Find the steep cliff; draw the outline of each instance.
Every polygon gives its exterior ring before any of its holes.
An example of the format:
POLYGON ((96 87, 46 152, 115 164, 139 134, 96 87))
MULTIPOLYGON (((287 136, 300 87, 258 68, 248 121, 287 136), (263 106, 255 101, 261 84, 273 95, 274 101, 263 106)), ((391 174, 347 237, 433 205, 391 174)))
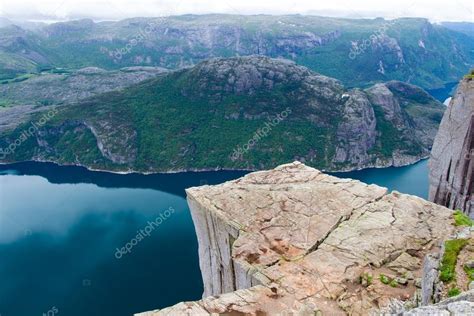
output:
POLYGON ((430 278, 426 272, 437 268, 439 261, 426 259, 438 255, 444 240, 457 234, 452 212, 448 209, 415 197, 393 192, 389 194, 387 189, 353 180, 335 178, 297 162, 280 166, 273 170, 252 173, 240 179, 215 186, 206 186, 187 189, 188 199, 198 238, 200 263, 204 284, 204 299, 197 302, 181 303, 172 307, 141 315, 209 315, 213 313, 236 315, 243 313, 249 315, 331 315, 367 315, 381 310, 397 312, 433 301, 433 287, 437 277, 430 278))
POLYGON ((434 143, 430 161, 430 200, 450 208, 462 210, 472 218, 474 217, 473 186, 474 174, 474 82, 471 75, 462 80, 444 116, 434 143))

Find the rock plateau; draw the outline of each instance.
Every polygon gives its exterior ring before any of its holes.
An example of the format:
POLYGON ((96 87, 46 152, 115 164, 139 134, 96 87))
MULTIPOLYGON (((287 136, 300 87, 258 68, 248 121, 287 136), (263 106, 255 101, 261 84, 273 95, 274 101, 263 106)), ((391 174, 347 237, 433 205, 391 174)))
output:
MULTIPOLYGON (((434 302, 434 290, 437 280, 438 255, 444 240, 456 233, 452 211, 419 198, 395 192, 390 193, 384 188, 349 179, 340 179, 323 173, 298 162, 293 162, 271 170, 251 173, 242 178, 219 185, 196 187, 186 190, 198 239, 200 263, 204 284, 204 298, 196 302, 184 302, 165 309, 138 314, 142 316, 163 315, 366 315, 403 310, 434 302)), ((451 308, 474 313, 473 304, 467 298, 453 305, 439 305, 439 310, 451 308)))

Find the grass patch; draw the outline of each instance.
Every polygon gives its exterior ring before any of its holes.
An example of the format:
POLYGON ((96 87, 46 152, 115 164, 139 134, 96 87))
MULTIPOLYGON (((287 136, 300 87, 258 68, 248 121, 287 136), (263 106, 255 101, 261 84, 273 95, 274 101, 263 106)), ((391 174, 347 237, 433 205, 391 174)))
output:
POLYGON ((388 285, 390 283, 390 279, 386 276, 384 274, 380 274, 379 278, 380 280, 383 284, 388 285))
POLYGON ((458 210, 454 212, 455 226, 472 226, 474 225, 474 221, 471 220, 468 216, 461 212, 461 211, 458 210))
POLYGON ((399 283, 397 282, 395 278, 391 278, 383 274, 380 274, 379 277, 379 279, 383 284, 388 285, 394 288, 398 287, 399 283))
POLYGON ((444 282, 452 282, 455 278, 455 270, 457 259, 459 253, 468 242, 468 240, 464 239, 456 239, 454 240, 449 240, 445 242, 445 251, 444 255, 442 259, 441 268, 440 279, 444 282))
POLYGON ((461 292, 459 288, 455 287, 450 289, 449 288, 448 295, 449 297, 453 297, 459 295, 461 292))
POLYGON ((4 107, 5 108, 9 106, 10 104, 11 103, 6 100, 2 99, 0 99, 0 108, 4 107))
POLYGON ((0 84, 6 84, 20 82, 27 80, 35 76, 35 74, 29 73, 27 74, 23 74, 17 77, 10 79, 0 80, 0 84))
POLYGON ((474 281, 474 268, 470 268, 465 265, 464 266, 463 268, 467 275, 469 279, 469 282, 474 281))
POLYGON ((470 80, 474 79, 474 70, 471 70, 469 74, 464 76, 465 79, 469 79, 470 80))
POLYGON ((366 286, 370 286, 372 284, 373 280, 373 276, 371 274, 367 273, 363 273, 359 278, 359 283, 362 284, 366 286))

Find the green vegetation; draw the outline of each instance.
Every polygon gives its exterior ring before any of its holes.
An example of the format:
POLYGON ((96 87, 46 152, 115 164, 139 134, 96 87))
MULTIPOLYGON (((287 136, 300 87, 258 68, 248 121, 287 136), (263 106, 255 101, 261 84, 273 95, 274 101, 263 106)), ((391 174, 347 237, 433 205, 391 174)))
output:
POLYGON ((8 107, 11 103, 7 100, 3 99, 0 99, 0 108, 4 107, 2 108, 4 108, 8 107))
POLYGON ((445 242, 445 251, 441 263, 440 275, 440 279, 444 282, 450 282, 455 280, 455 271, 457 259, 459 253, 468 242, 468 240, 464 239, 457 239, 453 240, 449 240, 445 242))
POLYGON ((371 285, 373 281, 373 275, 372 275, 368 273, 363 273, 359 278, 359 283, 360 283, 366 286, 366 287, 371 285))
MULTIPOLYGON (((103 169, 131 169, 139 171, 162 171, 218 168, 241 169, 254 169, 269 168, 298 159, 311 166, 326 170, 347 167, 347 161, 335 167, 333 163, 336 150, 338 128, 344 120, 344 101, 339 96, 347 91, 335 81, 329 78, 319 79, 314 73, 295 65, 262 57, 254 57, 204 62, 192 68, 165 74, 122 90, 103 94, 63 108, 43 128, 48 136, 47 143, 51 148, 39 148, 33 142, 32 149, 23 146, 7 158, 15 161, 33 154, 45 160, 87 164, 81 155, 87 153, 87 163, 93 163, 91 167, 103 169), (280 79, 273 79, 271 86, 253 83, 247 87, 229 84, 229 79, 235 80, 235 69, 244 62, 262 73, 270 69, 279 74, 280 79), (77 137, 76 151, 72 152, 62 145, 65 136, 72 145, 77 137), (234 153, 254 139, 253 144, 238 157, 232 157, 234 153), (269 128, 269 122, 288 110, 284 118, 269 128), (108 154, 102 154, 97 147, 97 134, 108 154), (94 134, 80 139, 80 133, 90 130, 90 126, 94 127, 94 134), (262 136, 255 136, 265 128, 269 129, 262 136), (322 80, 314 85, 313 80, 322 80)), ((384 118, 383 109, 379 106, 376 110, 379 134, 372 152, 374 158, 390 157, 396 149, 407 154, 419 154, 427 145, 419 144, 417 138, 396 139, 401 135, 392 123, 384 118)), ((16 139, 24 127, 20 127, 0 139, 0 146, 16 139)), ((428 110, 443 112, 443 106, 432 99, 430 103, 422 105, 428 110)), ((54 100, 42 97, 38 102, 43 105, 51 105, 54 100)), ((417 117, 402 113, 414 121, 417 117)), ((425 113, 420 110, 420 118, 425 113)))
POLYGON ((21 82, 26 80, 35 76, 35 74, 25 74, 18 76, 14 78, 2 80, 0 80, 0 84, 6 84, 10 83, 21 82))
POLYGON ((462 211, 456 210, 453 215, 455 220, 455 226, 472 226, 474 225, 474 221, 471 220, 468 216, 461 212, 462 211))
POLYGON ((382 274, 380 274, 379 279, 382 283, 386 285, 390 284, 390 280, 386 275, 382 274))
POLYGON ((395 288, 396 287, 399 285, 395 278, 391 278, 389 277, 384 274, 380 274, 379 277, 379 279, 383 284, 388 285, 395 288))
POLYGON ((455 287, 454 288, 450 288, 448 291, 448 297, 453 297, 459 295, 461 292, 459 288, 455 287))
POLYGON ((471 70, 470 74, 464 76, 464 78, 470 80, 474 79, 474 70, 471 70))
POLYGON ((467 275, 469 280, 469 282, 474 281, 474 268, 470 268, 467 266, 465 264, 463 268, 467 275))
POLYGON ((176 69, 213 57, 259 54, 262 45, 269 57, 282 57, 293 60, 318 72, 342 80, 346 85, 364 87, 376 82, 391 80, 409 81, 425 88, 436 88, 456 80, 466 73, 466 65, 473 64, 474 39, 464 34, 452 31, 441 26, 431 24, 425 19, 399 19, 389 22, 383 19, 346 19, 311 16, 242 16, 213 14, 213 15, 169 17, 158 23, 154 19, 138 18, 132 23, 117 22, 103 23, 93 23, 89 21, 74 21, 49 25, 41 32, 32 32, 13 27, 2 29, 2 50, 0 54, 0 80, 13 78, 22 74, 62 67, 77 69, 93 65, 108 69, 116 69, 129 66, 148 66, 153 65, 176 69), (356 54, 355 58, 349 58, 353 42, 370 41, 374 32, 378 32, 388 25, 384 33, 391 38, 390 42, 382 41, 356 54), (148 35, 145 46, 141 42, 132 47, 131 51, 114 60, 115 53, 124 47, 151 23, 158 24, 158 30, 148 35), (211 32, 210 36, 215 39, 212 47, 204 46, 195 34, 203 31, 211 32), (315 36, 321 37, 323 43, 313 42, 315 36), (167 29, 177 30, 159 37, 167 29), (222 32, 228 30, 238 29, 239 38, 232 31, 222 32), (167 54, 171 48, 179 53, 167 54), (209 29, 207 25, 215 25, 218 27, 209 29), (379 71, 382 63, 384 71, 379 71), (24 54, 25 50, 31 53, 24 54))
POLYGON ((378 143, 377 150, 385 157, 391 157, 394 151, 399 148, 402 143, 402 136, 396 127, 392 123, 385 119, 384 113, 380 106, 374 106, 374 110, 377 121, 377 131, 381 134, 379 145, 378 143))

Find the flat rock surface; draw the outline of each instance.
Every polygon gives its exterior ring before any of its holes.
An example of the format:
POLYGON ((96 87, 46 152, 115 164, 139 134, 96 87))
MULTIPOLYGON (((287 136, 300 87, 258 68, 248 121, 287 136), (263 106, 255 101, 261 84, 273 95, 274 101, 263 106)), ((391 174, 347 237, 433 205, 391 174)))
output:
POLYGON ((199 241, 201 266, 205 287, 205 295, 215 295, 197 302, 180 304, 148 315, 153 315, 229 313, 239 312, 251 315, 281 313, 285 311, 311 315, 319 310, 325 315, 353 314, 365 315, 389 305, 391 298, 405 301, 412 298, 416 290, 415 281, 421 277, 423 258, 429 253, 438 251, 442 241, 454 231, 452 211, 416 197, 393 192, 389 194, 387 189, 353 180, 333 177, 297 162, 269 171, 255 172, 237 180, 214 186, 205 186, 188 189, 187 193, 199 241), (229 275, 228 266, 233 271, 229 275), (246 284, 244 278, 251 279, 246 284))

